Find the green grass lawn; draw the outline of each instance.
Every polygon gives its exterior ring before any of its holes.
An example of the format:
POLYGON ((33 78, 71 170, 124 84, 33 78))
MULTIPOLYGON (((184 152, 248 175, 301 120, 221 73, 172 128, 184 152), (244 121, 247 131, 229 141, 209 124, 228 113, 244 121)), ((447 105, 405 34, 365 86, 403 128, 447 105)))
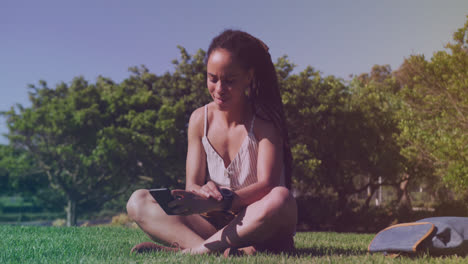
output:
POLYGON ((380 254, 371 255, 367 253, 367 246, 373 238, 373 234, 363 234, 320 232, 310 232, 298 233, 295 238, 297 252, 293 255, 274 255, 261 253, 254 256, 238 257, 226 259, 218 255, 190 256, 161 252, 138 255, 130 255, 129 252, 132 246, 142 241, 150 241, 143 232, 137 229, 118 227, 77 227, 71 228, 61 227, 53 227, 9 226, 0 226, 0 263, 402 263, 468 263, 468 259, 454 256, 443 258, 435 258, 427 256, 412 259, 404 258, 391 259, 380 254))

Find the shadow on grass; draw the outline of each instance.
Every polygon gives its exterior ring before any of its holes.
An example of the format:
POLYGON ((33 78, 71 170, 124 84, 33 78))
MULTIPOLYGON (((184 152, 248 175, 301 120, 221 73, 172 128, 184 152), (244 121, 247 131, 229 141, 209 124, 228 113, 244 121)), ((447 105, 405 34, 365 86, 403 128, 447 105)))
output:
POLYGON ((297 248, 288 254, 290 255, 299 257, 308 256, 357 256, 369 254, 367 250, 359 249, 348 249, 337 247, 316 247, 312 248, 297 248))

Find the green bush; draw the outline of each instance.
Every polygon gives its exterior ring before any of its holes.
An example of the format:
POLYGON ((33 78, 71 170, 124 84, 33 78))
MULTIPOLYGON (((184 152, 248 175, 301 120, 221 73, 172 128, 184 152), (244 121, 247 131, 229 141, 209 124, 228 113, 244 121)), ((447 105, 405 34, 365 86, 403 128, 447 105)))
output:
POLYGON ((308 195, 296 197, 296 201, 298 206, 298 225, 300 229, 309 230, 334 230, 335 226, 336 219, 337 205, 335 200, 329 199, 322 196, 317 196, 308 195))
POLYGON ((467 204, 463 201, 459 200, 452 200, 448 201, 443 201, 436 205, 435 207, 435 211, 434 215, 439 216, 454 216, 467 217, 468 215, 468 208, 467 204))
POLYGON ((0 214, 0 222, 13 222, 34 221, 47 221, 65 217, 65 213, 61 212, 43 212, 39 213, 9 213, 5 214, 5 213, 0 214))
POLYGON ((12 205, 8 206, 3 206, 2 211, 4 213, 19 213, 23 212, 34 213, 42 212, 43 210, 43 208, 38 206, 30 205, 12 205))

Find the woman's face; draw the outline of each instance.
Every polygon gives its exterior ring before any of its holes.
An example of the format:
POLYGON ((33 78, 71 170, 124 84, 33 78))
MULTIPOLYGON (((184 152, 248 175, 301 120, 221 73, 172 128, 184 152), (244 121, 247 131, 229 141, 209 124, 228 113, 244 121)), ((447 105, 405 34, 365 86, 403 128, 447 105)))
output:
POLYGON ((207 63, 207 86, 211 96, 216 104, 222 109, 229 109, 235 107, 240 107, 246 98, 246 92, 253 78, 253 70, 246 70, 240 66, 240 65, 232 56, 230 52, 224 49, 216 49, 211 54, 207 63))

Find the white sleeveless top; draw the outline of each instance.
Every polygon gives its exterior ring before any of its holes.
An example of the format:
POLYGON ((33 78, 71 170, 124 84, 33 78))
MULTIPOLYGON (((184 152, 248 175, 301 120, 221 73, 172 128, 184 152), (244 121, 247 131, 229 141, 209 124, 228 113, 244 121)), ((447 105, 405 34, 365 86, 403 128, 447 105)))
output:
POLYGON ((202 141, 206 154, 207 165, 209 174, 206 179, 213 181, 217 186, 229 188, 233 190, 237 190, 245 187, 257 182, 257 166, 258 146, 258 142, 253 133, 253 127, 255 119, 255 115, 253 116, 248 133, 243 142, 238 152, 229 165, 225 167, 223 158, 218 154, 209 141, 207 137, 207 127, 208 123, 207 118, 207 105, 205 105, 204 126, 204 134, 202 141))

